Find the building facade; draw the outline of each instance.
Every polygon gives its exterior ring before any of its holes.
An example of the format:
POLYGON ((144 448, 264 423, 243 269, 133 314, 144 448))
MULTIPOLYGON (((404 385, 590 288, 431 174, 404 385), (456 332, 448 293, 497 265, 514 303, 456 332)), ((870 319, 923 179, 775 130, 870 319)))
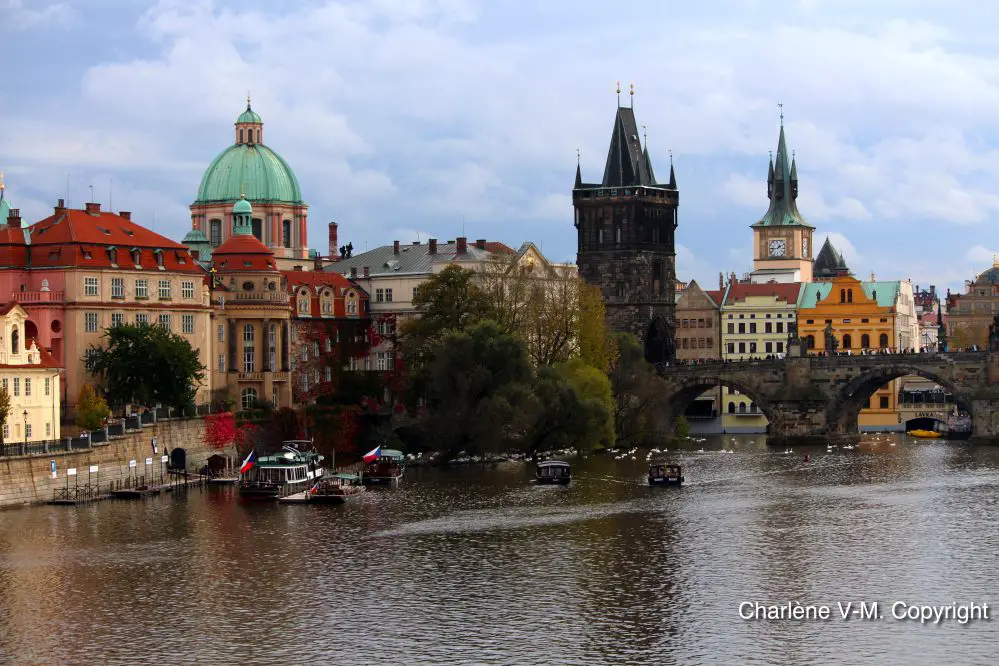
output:
MULTIPOLYGON (((102 211, 99 203, 87 203, 84 210, 68 209, 60 199, 52 215, 22 230, 18 210, 10 210, 6 233, 0 236, 1 252, 9 261, 0 268, 0 291, 8 293, 27 311, 27 336, 37 339, 39 347, 50 353, 66 373, 60 383, 62 403, 71 409, 83 384, 96 382, 85 367, 90 348, 100 345, 104 330, 117 324, 143 322, 162 325, 188 340, 198 350, 202 363, 208 366, 210 349, 209 330, 211 312, 204 272, 186 248, 135 223, 128 212, 113 213, 102 211)), ((199 387, 197 400, 207 399, 208 385, 199 387)))
POLYGON ((246 109, 234 122, 234 142, 213 160, 203 175, 195 201, 190 205, 192 229, 183 242, 207 262, 214 250, 232 237, 235 226, 232 208, 243 197, 252 204, 251 234, 272 251, 279 269, 311 270, 307 234, 307 206, 304 202, 296 175, 281 156, 264 143, 263 120, 252 108, 248 97, 246 109))
MULTIPOLYGON (((749 359, 784 358, 789 330, 796 320, 796 312, 801 283, 780 283, 756 284, 732 281, 728 286, 721 307, 721 353, 723 359, 736 361, 749 359)), ((768 421, 752 399, 733 388, 724 387, 721 395, 723 432, 765 432, 768 421)))
POLYGON ((0 390, 5 391, 10 399, 10 411, 2 427, 3 442, 8 447, 21 443, 58 440, 61 436, 60 381, 60 367, 56 360, 31 337, 26 337, 28 313, 13 300, 0 308, 0 390))
POLYGON ((993 266, 979 274, 972 281, 966 282, 964 294, 947 294, 947 309, 946 328, 948 349, 959 350, 975 348, 982 349, 987 348, 989 329, 993 322, 995 316, 999 314, 999 261, 995 261, 993 266))
POLYGON ((767 181, 769 207, 763 217, 753 225, 754 268, 749 280, 754 283, 781 282, 808 282, 812 280, 812 238, 814 229, 797 210, 798 182, 796 161, 793 155, 788 154, 783 124, 781 120, 776 160, 771 159, 767 181))
POLYGON ((675 255, 674 234, 677 226, 678 192, 672 164, 668 183, 659 183, 655 178, 647 147, 643 148, 633 109, 618 107, 602 182, 584 184, 578 164, 573 192, 574 224, 577 231, 577 263, 580 275, 587 283, 599 286, 604 299, 607 322, 609 330, 630 332, 645 342, 647 358, 654 363, 666 362, 674 359, 675 317, 675 255))
MULTIPOLYGON (((676 338, 675 345, 677 361, 681 363, 695 363, 721 359, 721 327, 720 306, 724 298, 724 290, 704 290, 694 279, 678 292, 676 307, 676 338)), ((720 429, 721 395, 722 387, 715 387, 698 396, 687 409, 685 414, 693 432, 707 432, 720 429)))

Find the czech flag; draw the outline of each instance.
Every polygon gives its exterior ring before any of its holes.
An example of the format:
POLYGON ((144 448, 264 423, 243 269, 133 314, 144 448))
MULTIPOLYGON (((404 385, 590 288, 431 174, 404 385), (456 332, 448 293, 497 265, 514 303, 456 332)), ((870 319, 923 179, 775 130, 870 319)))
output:
POLYGON ((251 469, 254 465, 256 461, 256 457, 255 450, 252 450, 243 462, 239 470, 239 474, 245 473, 251 469))
POLYGON ((312 487, 309 492, 311 494, 315 494, 319 491, 320 483, 316 482, 312 487))
POLYGON ((363 463, 369 463, 373 462, 378 459, 381 455, 381 447, 379 446, 374 449, 370 451, 363 456, 363 463))

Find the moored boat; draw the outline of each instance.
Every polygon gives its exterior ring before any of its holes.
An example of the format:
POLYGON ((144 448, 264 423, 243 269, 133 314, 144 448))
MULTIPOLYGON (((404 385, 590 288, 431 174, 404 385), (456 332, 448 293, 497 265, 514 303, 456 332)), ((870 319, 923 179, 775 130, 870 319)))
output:
POLYGON ((314 485, 307 495, 307 502, 318 504, 344 504, 362 496, 366 489, 361 483, 361 477, 351 474, 338 474, 331 474, 314 485))
POLYGON ((538 464, 536 470, 536 482, 539 484, 560 484, 565 485, 571 483, 571 466, 566 462, 562 461, 548 460, 538 464))
POLYGON ((907 434, 911 436, 916 438, 927 439, 934 439, 939 438, 942 436, 940 432, 929 430, 915 429, 907 432, 907 434))
POLYGON ((361 484, 366 485, 381 485, 396 486, 401 480, 405 470, 404 454, 400 451, 378 447, 365 455, 363 470, 361 476, 361 484))
POLYGON ((297 447, 307 445, 311 447, 311 442, 306 440, 292 440, 284 443, 282 451, 256 459, 240 476, 239 487, 239 494, 241 498, 253 500, 274 500, 308 490, 324 478, 323 456, 313 451, 302 451, 297 447))
POLYGON ((650 465, 648 476, 648 484, 651 486, 681 486, 684 480, 681 465, 660 463, 654 463, 650 465))

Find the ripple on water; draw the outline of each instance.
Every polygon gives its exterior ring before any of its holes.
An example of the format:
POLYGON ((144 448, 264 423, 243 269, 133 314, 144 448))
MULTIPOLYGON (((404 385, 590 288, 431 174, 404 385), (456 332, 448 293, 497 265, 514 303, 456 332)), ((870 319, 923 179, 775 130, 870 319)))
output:
POLYGON ((360 502, 343 508, 239 504, 226 488, 131 503, 109 503, 74 509, 43 507, 0 513, 0 658, 7 661, 93 663, 429 663, 438 664, 881 663, 990 663, 999 641, 987 625, 927 627, 897 622, 760 623, 737 620, 740 601, 822 603, 906 600, 919 603, 990 599, 998 537, 991 518, 999 495, 999 451, 966 445, 868 446, 852 451, 811 450, 811 462, 803 465, 801 451, 785 456, 747 441, 725 437, 726 455, 718 440, 695 444, 706 452, 671 451, 666 456, 683 464, 687 485, 680 489, 646 487, 644 455, 634 461, 594 457, 574 461, 575 480, 568 488, 533 487, 530 465, 411 470, 398 492, 369 492, 360 502))

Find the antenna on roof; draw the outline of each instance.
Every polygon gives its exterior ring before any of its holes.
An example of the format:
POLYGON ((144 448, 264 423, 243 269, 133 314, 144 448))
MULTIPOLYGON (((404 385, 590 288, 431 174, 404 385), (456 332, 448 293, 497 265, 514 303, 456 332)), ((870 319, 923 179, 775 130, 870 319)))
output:
POLYGON ((109 211, 113 211, 113 178, 109 178, 109 201, 108 205, 109 211))
POLYGON ((93 203, 94 201, 94 192, 93 194, 94 189, 92 184, 88 186, 90 190, 91 197, 90 198, 90 202, 93 203))
POLYGON ((461 216, 462 224, 462 236, 465 236, 465 216, 463 215, 461 216))

